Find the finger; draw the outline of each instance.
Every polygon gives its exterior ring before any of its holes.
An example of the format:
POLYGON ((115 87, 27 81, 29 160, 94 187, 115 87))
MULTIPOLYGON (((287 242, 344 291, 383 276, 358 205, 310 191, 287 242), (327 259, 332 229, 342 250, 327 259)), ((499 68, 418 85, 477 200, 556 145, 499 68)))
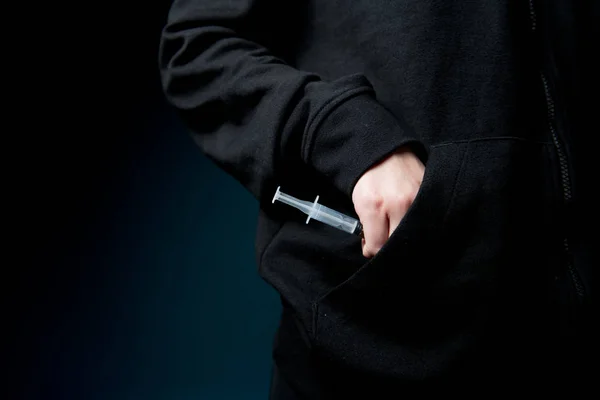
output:
POLYGON ((388 239, 394 231, 399 225, 402 219, 406 214, 409 208, 414 200, 415 195, 411 193, 410 195, 404 195, 397 198, 396 199, 388 212, 389 226, 388 239))
POLYGON ((365 215, 361 216, 361 221, 363 224, 363 229, 365 240, 365 244, 363 247, 363 255, 367 258, 373 257, 385 243, 388 237, 389 227, 388 218, 383 209, 372 209, 362 214, 365 215))

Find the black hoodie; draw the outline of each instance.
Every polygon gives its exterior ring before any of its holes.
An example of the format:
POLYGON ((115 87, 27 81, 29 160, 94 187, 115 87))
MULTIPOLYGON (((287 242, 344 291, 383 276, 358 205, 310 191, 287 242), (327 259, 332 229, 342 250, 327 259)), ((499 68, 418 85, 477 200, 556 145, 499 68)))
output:
POLYGON ((178 109, 204 153, 247 188, 261 202, 256 251, 260 274, 281 294, 284 311, 273 354, 280 374, 293 390, 310 398, 393 390, 397 388, 482 383, 521 384, 579 371, 591 295, 591 250, 585 247, 586 235, 574 235, 570 210, 578 207, 571 132, 559 88, 560 77, 548 34, 553 28, 551 13, 533 1, 333 0, 175 0, 161 42, 160 64, 166 97, 178 109), (351 192, 360 175, 401 145, 410 145, 426 164, 424 180, 412 206, 381 251, 370 261, 361 256, 360 239, 314 221, 306 225, 302 214, 288 206, 270 203, 277 186, 296 197, 311 199, 318 194, 322 203, 352 216, 351 192))

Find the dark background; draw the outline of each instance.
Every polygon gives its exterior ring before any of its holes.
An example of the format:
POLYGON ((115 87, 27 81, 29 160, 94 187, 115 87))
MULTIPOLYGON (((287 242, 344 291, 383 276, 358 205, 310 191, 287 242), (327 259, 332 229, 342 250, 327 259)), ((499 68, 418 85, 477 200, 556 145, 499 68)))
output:
MULTIPOLYGON (((258 277, 254 253, 254 234, 258 203, 244 188, 203 156, 161 94, 158 67, 158 43, 170 2, 130 2, 118 4, 68 6, 60 10, 54 7, 46 19, 41 9, 37 16, 44 20, 10 59, 19 69, 24 64, 26 87, 15 100, 25 107, 20 119, 24 152, 16 166, 18 201, 22 207, 15 233, 24 245, 17 253, 17 280, 10 280, 6 310, 10 316, 8 350, 18 392, 2 398, 47 399, 267 399, 271 364, 271 346, 278 319, 279 307, 277 293, 258 277), (20 55, 28 56, 26 63, 19 60, 20 55)), ((27 23, 20 28, 28 33, 27 23)))

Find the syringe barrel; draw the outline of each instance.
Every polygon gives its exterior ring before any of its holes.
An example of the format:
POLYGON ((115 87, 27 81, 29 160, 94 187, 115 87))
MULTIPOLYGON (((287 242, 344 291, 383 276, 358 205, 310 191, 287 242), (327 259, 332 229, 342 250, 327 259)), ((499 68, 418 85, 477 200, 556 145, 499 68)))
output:
POLYGON ((324 223, 349 233, 354 233, 356 228, 358 224, 358 220, 322 205, 318 204, 315 211, 312 213, 311 218, 318 220, 324 223))

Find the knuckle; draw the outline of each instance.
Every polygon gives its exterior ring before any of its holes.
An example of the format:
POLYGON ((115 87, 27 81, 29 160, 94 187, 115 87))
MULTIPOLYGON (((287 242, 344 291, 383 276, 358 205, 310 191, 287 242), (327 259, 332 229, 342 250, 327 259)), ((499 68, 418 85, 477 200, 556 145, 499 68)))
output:
POLYGON ((396 196, 395 195, 394 201, 393 203, 395 208, 405 210, 409 208, 413 201, 414 197, 414 195, 412 191, 410 192, 405 192, 396 196))
POLYGON ((378 211, 382 209, 385 203, 384 197, 378 194, 370 193, 367 192, 359 194, 355 200, 355 204, 358 209, 370 210, 374 210, 378 211))
POLYGON ((385 203, 383 196, 379 195, 371 195, 367 200, 369 207, 375 210, 381 210, 383 207, 385 203))

